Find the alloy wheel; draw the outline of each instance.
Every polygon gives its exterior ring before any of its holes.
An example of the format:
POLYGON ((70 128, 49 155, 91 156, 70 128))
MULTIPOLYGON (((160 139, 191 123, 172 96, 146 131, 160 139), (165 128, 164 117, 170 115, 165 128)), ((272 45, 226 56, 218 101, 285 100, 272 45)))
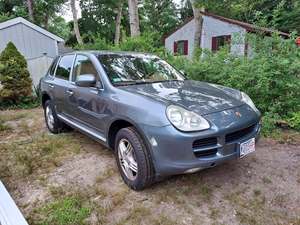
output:
POLYGON ((118 148, 118 156, 119 160, 122 170, 128 179, 132 180, 132 181, 136 179, 138 172, 138 168, 134 152, 134 150, 130 142, 126 139, 122 139, 119 141, 118 148))

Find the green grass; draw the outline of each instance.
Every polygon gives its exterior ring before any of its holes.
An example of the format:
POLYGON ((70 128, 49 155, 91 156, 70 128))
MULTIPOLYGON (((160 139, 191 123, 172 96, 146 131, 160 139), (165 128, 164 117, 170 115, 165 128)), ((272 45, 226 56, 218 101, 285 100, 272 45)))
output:
POLYGON ((12 176, 12 175, 16 178, 30 175, 35 172, 42 171, 46 171, 49 169, 59 166, 66 155, 71 155, 80 151, 80 144, 71 136, 67 134, 62 134, 58 136, 55 136, 47 134, 42 134, 41 136, 33 137, 30 139, 23 141, 0 144, 0 178, 4 176, 12 176))
POLYGON ((83 201, 79 198, 75 197, 66 197, 62 199, 51 203, 50 203, 44 207, 41 208, 37 210, 37 212, 41 218, 40 217, 41 220, 36 224, 41 225, 82 225, 87 224, 83 221, 90 216, 91 210, 90 208, 83 205, 83 201))
POLYGON ((206 200, 210 200, 213 194, 213 190, 209 187, 206 185, 202 185, 199 190, 199 194, 202 195, 200 196, 206 200))
POLYGON ((0 119, 0 133, 10 131, 13 129, 11 127, 7 125, 0 119))
POLYGON ((22 119, 26 117, 27 117, 28 113, 29 112, 19 111, 6 111, 5 115, 4 113, 0 115, 0 120, 5 121, 5 122, 8 121, 14 121, 22 119))

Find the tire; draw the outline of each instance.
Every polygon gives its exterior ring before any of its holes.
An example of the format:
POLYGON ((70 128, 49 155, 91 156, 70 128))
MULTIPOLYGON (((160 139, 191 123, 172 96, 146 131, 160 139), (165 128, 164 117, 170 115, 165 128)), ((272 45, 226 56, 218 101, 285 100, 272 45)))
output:
POLYGON ((122 129, 117 133, 115 143, 115 155, 120 174, 124 182, 132 189, 137 190, 141 190, 149 186, 153 183, 154 177, 154 171, 151 156, 143 140, 139 134, 134 127, 128 127, 122 129), (126 146, 127 154, 124 153, 124 146, 126 146), (133 159, 136 163, 136 167, 135 165, 133 159), (129 169, 132 173, 128 172, 129 169), (127 149, 132 149, 130 151, 127 149), (131 148, 130 147, 128 144, 130 144, 131 148), (127 170, 126 169, 126 164, 127 166, 127 170), (133 170, 136 169, 136 172, 133 170))
POLYGON ((68 126, 59 120, 56 113, 55 108, 51 100, 47 100, 44 105, 44 115, 46 124, 48 129, 51 133, 56 134, 60 133, 65 130, 70 128, 68 126))

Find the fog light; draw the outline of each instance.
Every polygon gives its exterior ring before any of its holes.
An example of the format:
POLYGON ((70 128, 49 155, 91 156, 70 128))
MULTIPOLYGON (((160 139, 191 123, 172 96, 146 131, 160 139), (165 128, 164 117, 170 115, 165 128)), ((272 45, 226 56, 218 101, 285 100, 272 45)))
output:
POLYGON ((185 171, 184 173, 194 173, 199 171, 203 168, 200 167, 198 168, 193 168, 185 171))

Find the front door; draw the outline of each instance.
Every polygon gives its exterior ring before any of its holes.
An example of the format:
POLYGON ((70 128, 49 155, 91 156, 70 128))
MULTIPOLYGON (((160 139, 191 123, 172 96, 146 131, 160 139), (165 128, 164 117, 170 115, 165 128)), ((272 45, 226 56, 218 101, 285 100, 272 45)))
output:
POLYGON ((77 54, 74 64, 73 70, 72 81, 69 85, 67 91, 69 94, 67 98, 67 113, 72 119, 84 124, 85 125, 94 129, 103 134, 104 130, 104 120, 103 122, 105 105, 102 89, 98 87, 101 86, 100 76, 88 56, 81 54, 77 54), (79 75, 90 74, 95 76, 98 85, 91 87, 78 87, 75 83, 79 75))

